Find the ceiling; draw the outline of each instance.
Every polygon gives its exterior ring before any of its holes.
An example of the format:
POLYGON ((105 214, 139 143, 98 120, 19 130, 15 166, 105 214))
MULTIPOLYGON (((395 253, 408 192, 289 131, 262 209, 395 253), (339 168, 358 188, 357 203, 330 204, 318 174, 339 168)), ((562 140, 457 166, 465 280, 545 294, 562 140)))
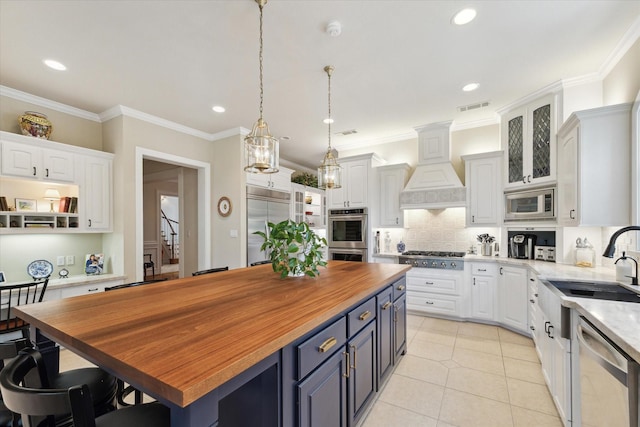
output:
MULTIPOLYGON (((327 78, 323 66, 333 64, 332 89, 332 145, 339 149, 415 137, 414 126, 452 119, 459 126, 479 124, 495 120, 495 110, 559 80, 601 72, 605 62, 640 15, 640 1, 486 1, 270 0, 264 9, 264 116, 274 136, 290 138, 280 142, 281 157, 313 169, 320 162, 327 145, 327 78), (465 27, 451 24, 453 13, 470 5, 477 10, 477 18, 465 27), (332 38, 324 29, 334 19, 342 24, 342 34, 332 38), (489 101, 489 107, 460 113, 457 106, 489 101), (481 86, 474 92, 462 92, 461 87, 473 81, 481 86), (358 133, 346 136, 339 133, 353 129, 358 133)), ((0 84, 98 114, 119 104, 214 135, 236 127, 250 128, 259 117, 258 40, 259 9, 254 0, 204 1, 127 1, 0 0, 0 84), (44 58, 53 58, 68 66, 66 71, 52 71, 42 64, 44 58), (227 111, 221 114, 211 111, 213 105, 223 105, 227 111)))

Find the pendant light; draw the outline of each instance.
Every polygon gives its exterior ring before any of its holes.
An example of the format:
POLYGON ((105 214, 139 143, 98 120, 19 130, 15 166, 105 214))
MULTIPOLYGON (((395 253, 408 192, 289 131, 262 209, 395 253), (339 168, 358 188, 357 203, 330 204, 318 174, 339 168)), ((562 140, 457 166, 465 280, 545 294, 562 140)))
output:
POLYGON ((268 0, 255 0, 259 6, 260 12, 260 40, 259 59, 260 81, 260 106, 259 110, 260 116, 258 120, 253 126, 252 131, 244 138, 244 151, 245 165, 244 170, 253 173, 262 173, 267 174, 279 172, 279 151, 278 140, 270 134, 269 126, 263 118, 263 12, 263 8, 266 4, 268 0))
POLYGON ((331 116, 331 76, 334 70, 333 66, 328 65, 324 67, 324 71, 328 74, 328 118, 326 121, 328 125, 328 149, 321 164, 318 168, 318 187, 321 189, 336 189, 341 188, 341 169, 333 152, 331 145, 331 125, 332 121, 331 116))

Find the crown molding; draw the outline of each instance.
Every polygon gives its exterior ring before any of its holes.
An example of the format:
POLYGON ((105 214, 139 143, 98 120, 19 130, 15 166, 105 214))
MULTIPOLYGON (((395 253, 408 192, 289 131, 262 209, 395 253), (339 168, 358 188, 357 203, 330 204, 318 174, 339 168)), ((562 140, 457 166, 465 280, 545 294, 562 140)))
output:
POLYGON ((608 75, 621 59, 638 40, 640 37, 640 16, 638 16, 626 32, 618 44, 605 60, 597 72, 603 80, 608 75))
POLYGON ((227 138, 233 136, 239 135, 243 137, 249 134, 250 130, 246 128, 242 127, 233 128, 213 134, 209 134, 209 141, 215 141, 227 138))
POLYGON ((389 143, 409 140, 418 138, 414 131, 406 133, 373 139, 364 140, 360 140, 355 142, 344 144, 337 143, 333 142, 332 145, 337 149, 346 151, 349 150, 378 145, 389 143))
POLYGON ((0 85, 0 96, 4 96, 21 101, 27 102, 39 106, 88 120, 97 122, 101 122, 99 115, 94 113, 44 98, 8 87, 0 85))
POLYGON ((550 84, 527 95, 515 101, 504 106, 496 111, 497 114, 501 116, 507 112, 515 108, 520 107, 536 100, 544 96, 551 94, 556 94, 562 91, 563 87, 563 81, 559 80, 550 84))
POLYGON ((104 121, 108 120, 120 115, 133 118, 185 134, 197 137, 211 142, 212 135, 187 126, 182 125, 178 123, 151 115, 135 109, 121 105, 117 105, 101 114, 101 118, 104 121))
POLYGON ((494 117, 483 119, 458 123, 455 119, 450 129, 452 131, 457 131, 477 128, 487 126, 500 124, 499 116, 495 113, 494 117))

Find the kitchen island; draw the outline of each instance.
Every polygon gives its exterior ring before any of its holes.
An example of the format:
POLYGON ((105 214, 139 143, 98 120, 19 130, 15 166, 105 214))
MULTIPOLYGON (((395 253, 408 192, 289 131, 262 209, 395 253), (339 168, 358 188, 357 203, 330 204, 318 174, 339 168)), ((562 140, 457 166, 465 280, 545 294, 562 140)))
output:
MULTIPOLYGON (((395 303, 403 299, 405 273, 410 267, 392 264, 375 264, 331 261, 318 278, 289 278, 282 280, 266 265, 158 283, 96 294, 45 302, 19 308, 16 313, 53 340, 138 388, 171 408, 171 426, 249 425, 257 419, 264 426, 313 425, 314 414, 301 413, 306 406, 298 401, 314 373, 322 371, 331 360, 338 360, 340 382, 356 376, 360 387, 363 376, 355 372, 357 339, 366 332, 372 339, 373 354, 358 353, 358 363, 375 369, 373 385, 376 392, 381 382, 379 363, 390 352, 381 345, 390 341, 395 350, 404 351, 402 336, 406 337, 405 311, 395 303), (383 319, 396 321, 396 330, 390 330, 383 319), (392 318, 385 311, 391 306, 396 310, 392 318)), ((350 390, 337 389, 322 396, 346 396, 354 391, 354 386, 350 390)), ((350 394, 349 405, 343 405, 346 416, 356 417, 350 394)), ((363 403, 372 401, 368 394, 363 403)))

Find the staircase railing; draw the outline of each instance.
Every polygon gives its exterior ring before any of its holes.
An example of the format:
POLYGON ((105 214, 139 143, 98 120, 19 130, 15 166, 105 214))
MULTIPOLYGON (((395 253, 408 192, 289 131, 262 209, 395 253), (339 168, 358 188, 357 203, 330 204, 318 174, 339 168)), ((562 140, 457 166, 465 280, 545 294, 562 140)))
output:
POLYGON ((161 210, 161 233, 164 241, 162 246, 163 258, 163 264, 167 257, 170 264, 179 258, 179 222, 175 220, 168 218, 163 210, 161 210))

